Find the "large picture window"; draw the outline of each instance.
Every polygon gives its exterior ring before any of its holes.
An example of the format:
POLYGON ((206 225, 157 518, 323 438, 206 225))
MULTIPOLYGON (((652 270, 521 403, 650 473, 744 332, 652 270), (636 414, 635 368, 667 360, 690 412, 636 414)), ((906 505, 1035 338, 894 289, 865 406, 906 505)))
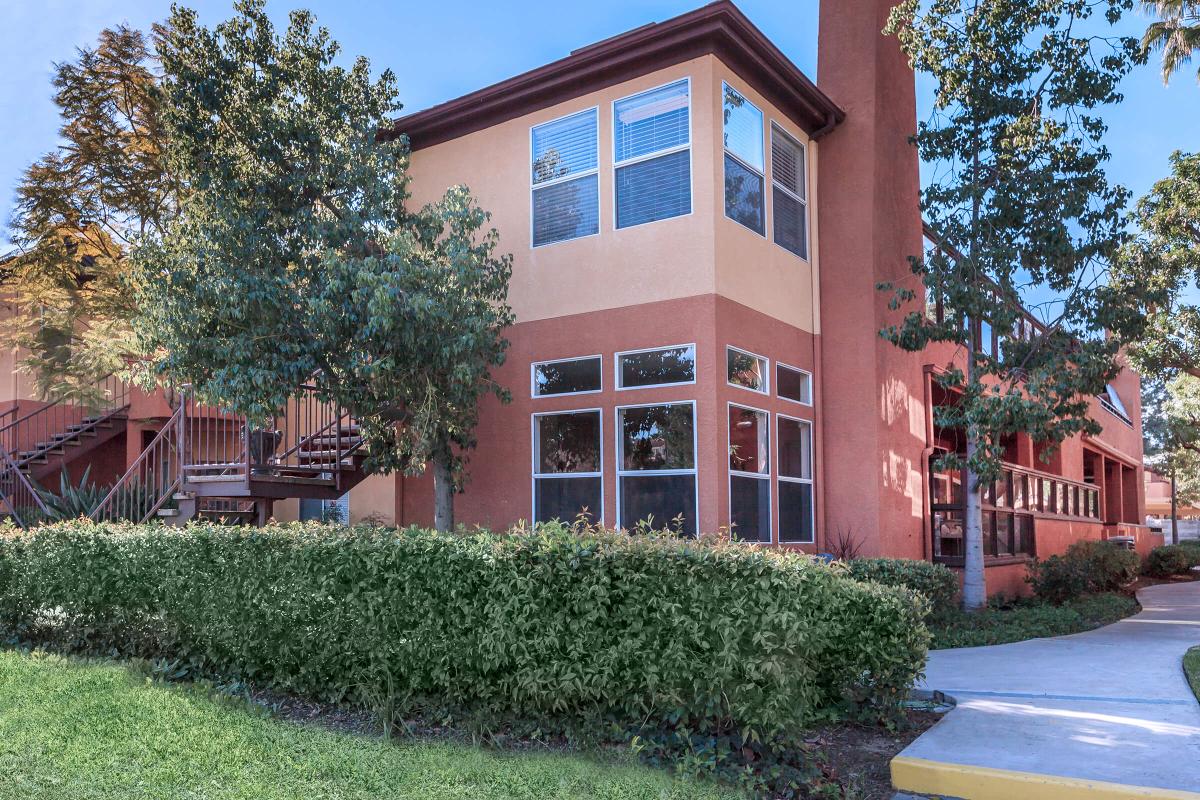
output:
POLYGON ((803 146, 773 123, 772 128, 772 160, 773 226, 774 242, 804 259, 808 257, 807 205, 805 151, 803 146))
POLYGON ((532 242, 535 247, 599 233, 598 154, 598 116, 596 108, 533 127, 531 132, 532 242))
POLYGON ((555 413, 533 415, 533 445, 534 521, 544 522, 556 519, 570 523, 583 513, 594 523, 602 520, 602 425, 600 409, 555 413))
POLYGON ((690 87, 688 79, 679 81, 614 102, 614 149, 616 228, 624 228, 691 213, 690 114, 690 87))
POLYGON ((812 453, 812 425, 806 421, 777 415, 779 522, 779 541, 794 543, 814 543, 814 509, 812 453))
POLYGON ((633 529, 641 522, 649 520, 653 528, 674 527, 675 520, 680 520, 680 533, 693 536, 697 533, 697 505, 694 404, 688 402, 617 408, 618 441, 619 527, 633 529))
POLYGON ((532 364, 532 396, 538 397, 569 394, 593 393, 602 390, 602 359, 599 355, 580 358, 540 362, 532 364))
POLYGON ((729 481, 731 537, 738 540, 769 543, 771 539, 770 447, 769 436, 769 414, 764 411, 730 404, 728 424, 729 481))
POLYGON ((620 353, 616 356, 618 389, 646 388, 665 385, 691 383, 695 383, 695 346, 690 344, 649 350, 620 353))
POLYGON ((732 87, 723 84, 723 125, 725 210, 726 216, 758 233, 763 235, 765 223, 763 113, 732 87))

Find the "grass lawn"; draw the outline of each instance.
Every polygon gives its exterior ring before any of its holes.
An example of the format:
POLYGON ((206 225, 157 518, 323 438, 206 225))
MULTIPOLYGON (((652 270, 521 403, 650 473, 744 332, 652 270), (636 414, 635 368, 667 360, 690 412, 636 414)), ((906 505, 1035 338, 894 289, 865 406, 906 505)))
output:
POLYGON ((637 765, 548 752, 509 754, 442 742, 385 741, 282 722, 264 716, 238 702, 215 698, 195 688, 152 683, 119 665, 0 650, 0 797, 29 799, 244 798, 257 800, 329 798, 410 798, 424 800, 559 799, 731 800, 741 795, 714 786, 676 780, 668 774, 637 765))
POLYGON ((1059 606, 1032 599, 1016 601, 1009 607, 987 609, 971 614, 959 611, 944 612, 927 620, 933 637, 931 649, 940 649, 1009 643, 1034 638, 1066 635, 1094 629, 1117 621, 1138 612, 1139 606, 1133 598, 1116 592, 1085 596, 1059 606))
POLYGON ((1198 701, 1200 701, 1200 646, 1191 648, 1184 656, 1183 661, 1183 668, 1190 686, 1198 701))

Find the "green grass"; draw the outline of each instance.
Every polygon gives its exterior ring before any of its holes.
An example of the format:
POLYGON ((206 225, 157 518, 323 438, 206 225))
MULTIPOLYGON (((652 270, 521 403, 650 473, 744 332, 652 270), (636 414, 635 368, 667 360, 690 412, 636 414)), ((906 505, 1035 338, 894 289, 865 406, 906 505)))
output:
POLYGON ((504 753, 444 742, 383 741, 274 720, 242 704, 190 687, 152 682, 112 662, 86 662, 56 656, 0 652, 0 798, 84 800, 98 799, 241 798, 257 800, 335 798, 410 798, 424 800, 499 800, 503 798, 637 800, 728 800, 741 795, 711 785, 677 780, 668 774, 632 763, 556 753, 504 753))
POLYGON ((1198 701, 1200 701, 1200 645, 1190 649, 1183 657, 1183 669, 1190 686, 1198 701))
POLYGON ((932 649, 1000 644, 1035 638, 1066 635, 1090 630, 1119 620, 1137 612, 1139 607, 1134 599, 1115 593, 1102 593, 1083 597, 1058 606, 1034 599, 1016 601, 1009 607, 987 609, 971 614, 959 611, 944 612, 930 619, 928 625, 933 636, 932 649))

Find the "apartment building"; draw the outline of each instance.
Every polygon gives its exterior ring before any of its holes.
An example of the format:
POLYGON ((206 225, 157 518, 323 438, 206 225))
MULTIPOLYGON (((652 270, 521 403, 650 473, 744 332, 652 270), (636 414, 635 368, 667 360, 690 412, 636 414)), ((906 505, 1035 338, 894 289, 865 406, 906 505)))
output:
MULTIPOLYGON (((516 315, 507 361, 494 376, 513 393, 510 404, 484 403, 467 488, 455 499, 458 522, 500 527, 520 520, 587 519, 628 529, 647 519, 691 534, 724 528, 748 544, 790 547, 816 553, 852 542, 864 553, 962 563, 962 476, 931 469, 940 452, 960 448, 954 432, 936 428, 932 409, 949 399, 932 378, 955 357, 950 350, 904 353, 877 335, 894 317, 879 281, 912 280, 907 259, 927 245, 918 206, 919 174, 916 153, 907 140, 916 127, 915 79, 895 41, 882 36, 888 0, 849 0, 821 5, 817 84, 801 72, 734 4, 723 0, 574 51, 558 61, 396 121, 393 132, 410 140, 413 204, 433 201, 455 183, 469 186, 514 257, 510 299, 516 315)), ((1047 461, 1041 445, 1019 436, 1009 443, 1006 476, 987 492, 985 516, 989 590, 1019 591, 1027 558, 1060 552, 1074 540, 1127 536, 1143 551, 1160 540, 1145 527, 1138 377, 1125 369, 1092 408, 1103 434, 1069 440, 1047 461)), ((432 520, 432 485, 429 477, 364 476, 343 449, 355 432, 334 421, 280 442, 290 488, 299 473, 326 476, 332 463, 346 475, 317 493, 263 487, 266 469, 237 498, 269 497, 279 518, 299 514, 296 497, 330 503, 349 489, 349 515, 423 525, 432 520)), ((166 430, 170 408, 134 410, 120 412, 149 432, 166 430)), ((991 347, 1034 329, 1032 318, 1018 332, 982 330, 991 347)), ((151 442, 129 435, 125 459, 131 463, 151 442)))

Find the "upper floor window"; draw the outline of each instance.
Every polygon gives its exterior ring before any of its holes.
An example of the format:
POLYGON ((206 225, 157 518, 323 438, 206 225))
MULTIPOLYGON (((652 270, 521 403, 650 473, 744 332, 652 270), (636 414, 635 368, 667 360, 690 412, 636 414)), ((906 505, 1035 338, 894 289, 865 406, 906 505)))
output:
POLYGON ((691 344, 650 350, 617 354, 618 389, 644 388, 672 384, 695 383, 695 346, 691 344))
POLYGON ((690 126, 690 86, 688 78, 677 82, 628 97, 614 102, 614 151, 616 210, 616 228, 623 228, 691 213, 690 126))
POLYGON ((531 133, 532 237, 533 247, 599 233, 598 154, 598 112, 594 108, 533 127, 531 133))
POLYGON ((766 394, 768 390, 768 362, 766 358, 729 346, 727 350, 727 380, 730 385, 737 386, 761 393, 766 394))
POLYGON ((777 378, 776 383, 778 395, 782 398, 805 405, 812 405, 812 376, 808 372, 781 364, 777 364, 777 378))
POLYGON ((805 151, 803 146, 776 125, 772 125, 773 234, 775 243, 803 258, 807 258, 807 208, 805 151))
POLYGON ((765 224, 763 114, 741 94, 726 84, 723 84, 723 134, 724 156, 725 211, 727 217, 763 235, 765 224))

